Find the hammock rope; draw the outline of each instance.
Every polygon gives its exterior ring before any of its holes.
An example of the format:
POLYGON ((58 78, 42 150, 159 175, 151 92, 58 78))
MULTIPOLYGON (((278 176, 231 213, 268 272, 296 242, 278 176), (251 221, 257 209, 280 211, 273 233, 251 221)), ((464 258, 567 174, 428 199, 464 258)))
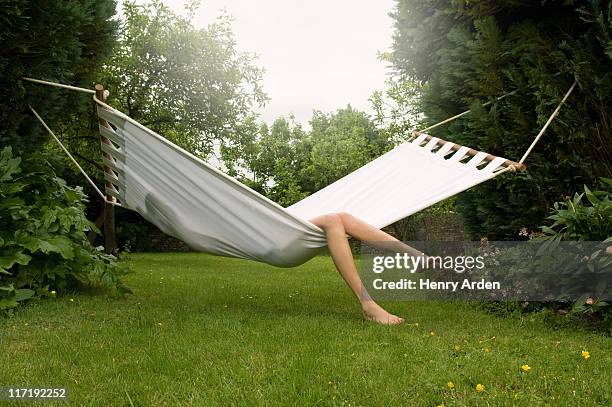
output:
MULTIPOLYGON (((425 133, 440 126, 459 118, 471 112, 471 110, 467 110, 463 112, 451 117, 444 120, 431 126, 427 127, 427 128, 415 131, 415 133, 425 133)), ((513 95, 518 91, 514 91, 510 92, 499 97, 494 100, 498 101, 501 100, 509 96, 513 95)), ((490 101, 483 104, 483 106, 489 105, 494 102, 490 101)))
MULTIPOLYGON (((572 92, 577 84, 577 78, 573 83, 562 99, 538 133, 531 144, 518 162, 506 160, 505 164, 508 170, 513 171, 525 169, 524 161, 526 160, 547 129, 559 113, 561 108, 572 92)), ((59 139, 52 131, 36 111, 30 105, 29 107, 36 117, 70 159, 105 202, 117 206, 121 206, 118 202, 108 200, 83 169, 78 163, 59 139)), ((66 89, 91 94, 95 103, 107 109, 112 109, 110 106, 97 98, 95 90, 27 77, 21 79, 34 83, 66 89)), ((423 129, 413 131, 412 134, 415 137, 466 115, 472 111, 470 109, 423 129)), ((462 146, 440 139, 437 141, 443 144, 449 143, 454 144, 451 149, 456 151, 462 146)), ((516 94, 516 90, 494 99, 498 101, 510 96, 516 94)), ((467 154, 474 156, 478 151, 469 148, 467 154)), ((498 157, 491 155, 487 155, 487 161, 490 161, 498 157)), ((485 106, 492 104, 493 100, 482 104, 485 106)), ((427 135, 426 141, 432 140, 432 136, 427 135)))
POLYGON ((540 139, 548 127, 552 122, 558 114, 562 106, 570 95, 574 89, 577 83, 577 78, 575 80, 569 89, 566 93, 561 101, 553 112, 549 117, 547 121, 533 141, 522 157, 519 161, 521 165, 526 159, 540 139))
POLYGON ((32 78, 26 77, 22 77, 22 79, 30 82, 52 86, 71 90, 78 91, 91 94, 95 94, 95 90, 88 89, 69 85, 64 84, 55 82, 51 82, 32 78))
POLYGON ((95 190, 105 202, 117 206, 121 206, 121 204, 114 201, 108 200, 95 183, 77 161, 60 140, 49 127, 45 121, 41 117, 37 112, 37 111, 30 106, 28 106, 37 119, 38 119, 54 140, 60 147, 87 180, 95 190))

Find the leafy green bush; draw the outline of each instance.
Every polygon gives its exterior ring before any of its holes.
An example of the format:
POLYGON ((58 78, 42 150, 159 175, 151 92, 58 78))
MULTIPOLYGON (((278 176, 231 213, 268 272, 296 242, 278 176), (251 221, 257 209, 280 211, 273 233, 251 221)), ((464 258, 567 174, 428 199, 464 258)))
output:
POLYGON ((612 236, 612 192, 612 179, 603 178, 602 183, 608 190, 591 191, 588 187, 584 185, 584 193, 574 194, 573 198, 568 199, 564 202, 558 202, 553 205, 554 209, 552 214, 547 218, 555 222, 550 226, 542 226, 542 232, 549 238, 554 237, 561 240, 577 240, 604 241, 612 236), (583 202, 586 197, 587 203, 583 202))
POLYGON ((99 286, 112 289, 121 294, 130 291, 120 280, 119 276, 125 274, 126 269, 115 262, 115 258, 90 245, 85 234, 96 227, 84 215, 83 209, 86 198, 80 188, 72 188, 56 175, 48 160, 40 154, 34 154, 23 160, 14 156, 11 147, 6 147, 0 153, 0 312, 16 307, 20 302, 37 297, 52 297, 83 286, 99 286))
MULTIPOLYGON (((612 179, 602 178, 602 183, 605 190, 592 191, 584 185, 584 193, 574 194, 573 198, 569 198, 564 202, 558 202, 554 204, 554 209, 548 219, 555 222, 551 225, 542 227, 543 239, 552 242, 563 240, 594 241, 602 241, 612 248, 612 179)), ((600 319, 605 327, 612 332, 612 306, 608 303, 597 298, 592 298, 589 294, 585 294, 575 301, 570 312, 575 315, 582 315, 589 318, 600 319)), ((600 270, 605 269, 609 272, 612 261, 612 254, 599 250, 591 254, 589 261, 597 266, 590 264, 589 267, 594 273, 596 268, 600 270)))
POLYGON ((556 286, 556 291, 564 293, 568 298, 545 302, 486 303, 482 307, 495 313, 545 311, 569 315, 570 319, 595 323, 612 333, 612 308, 608 302, 601 300, 602 293, 609 292, 609 274, 612 267, 612 256, 608 249, 612 244, 612 179, 602 179, 604 190, 591 191, 587 186, 583 187, 585 193, 576 194, 562 202, 556 202, 548 219, 553 223, 541 227, 542 233, 532 233, 530 243, 534 243, 537 252, 528 252, 524 246, 502 250, 495 259, 503 268, 508 264, 504 273, 507 278, 515 282, 521 280, 532 288, 545 282, 548 290, 556 286), (586 254, 584 242, 603 242, 595 245, 591 244, 586 254), (560 241, 564 241, 562 251, 559 246, 560 241), (555 276, 564 276, 556 282, 555 276), (533 269, 540 271, 534 275, 533 269))

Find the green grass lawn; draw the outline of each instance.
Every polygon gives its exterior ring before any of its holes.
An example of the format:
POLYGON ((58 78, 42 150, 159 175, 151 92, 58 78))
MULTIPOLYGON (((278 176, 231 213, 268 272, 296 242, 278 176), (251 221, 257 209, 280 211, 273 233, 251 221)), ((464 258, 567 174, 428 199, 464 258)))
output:
POLYGON ((331 260, 323 255, 296 269, 279 269, 252 262, 195 254, 133 254, 128 261, 134 272, 124 279, 135 293, 121 300, 103 295, 82 295, 38 302, 17 311, 13 318, 0 320, 0 386, 68 386, 70 405, 137 406, 308 404, 365 406, 506 405, 611 405, 611 339, 598 333, 568 328, 554 329, 537 316, 497 317, 466 303, 389 303, 389 310, 405 317, 408 323, 396 328, 364 322, 353 298, 333 268, 331 260), (519 370, 526 363, 532 368, 527 374, 519 370), (486 386, 482 393, 475 392, 477 383, 486 386), (582 350, 590 351, 590 359, 581 357, 582 350), (447 387, 448 381, 454 382, 454 390, 447 387))

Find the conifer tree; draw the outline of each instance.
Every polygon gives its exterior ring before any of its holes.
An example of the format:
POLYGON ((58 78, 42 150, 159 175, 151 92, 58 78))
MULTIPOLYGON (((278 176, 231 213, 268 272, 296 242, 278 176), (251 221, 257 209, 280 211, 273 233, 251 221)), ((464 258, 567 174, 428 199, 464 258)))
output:
POLYGON ((91 98, 77 93, 29 83, 22 80, 24 76, 71 84, 93 89, 93 79, 95 72, 112 49, 117 23, 111 19, 115 12, 115 0, 87 0, 73 1, 55 0, 35 1, 18 0, 0 3, 0 104, 0 146, 11 145, 14 151, 32 152, 38 149, 48 138, 46 132, 34 118, 28 108, 29 103, 53 126, 80 111, 91 108, 91 98))
POLYGON ((467 230, 475 238, 486 236, 492 239, 515 239, 523 226, 533 230, 542 223, 552 203, 581 189, 583 184, 596 185, 598 177, 610 177, 612 173, 612 7, 610 1, 582 1, 474 0, 468 1, 398 0, 393 16, 395 23, 394 45, 391 60, 398 74, 424 83, 421 107, 428 125, 470 108, 474 111, 464 118, 433 132, 436 136, 518 161, 574 80, 578 80, 577 88, 526 162, 528 169, 524 174, 502 176, 459 195, 457 202, 467 230), (484 108, 483 103, 513 91, 513 95, 484 108))

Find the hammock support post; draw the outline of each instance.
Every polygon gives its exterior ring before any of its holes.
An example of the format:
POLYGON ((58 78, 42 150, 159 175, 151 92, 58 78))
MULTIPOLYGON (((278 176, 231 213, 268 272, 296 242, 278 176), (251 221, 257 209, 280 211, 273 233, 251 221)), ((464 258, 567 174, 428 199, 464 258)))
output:
MULTIPOLYGON (((115 206, 111 202, 116 202, 116 198, 106 193, 106 199, 103 204, 103 218, 104 247, 106 253, 111 254, 115 252, 117 248, 115 224, 115 206)), ((104 87, 100 84, 95 84, 95 90, 96 98, 103 101, 105 100, 105 94, 104 87)), ((108 145, 112 145, 111 141, 100 133, 101 143, 108 145)), ((99 124, 104 127, 111 128, 107 121, 99 117, 98 118, 99 124)), ((105 165, 104 168, 104 172, 113 175, 113 171, 109 166, 105 165)), ((103 156, 108 160, 112 161, 114 160, 110 154, 103 152, 103 156)), ((105 183, 107 189, 113 187, 112 183, 108 179, 105 183)))

